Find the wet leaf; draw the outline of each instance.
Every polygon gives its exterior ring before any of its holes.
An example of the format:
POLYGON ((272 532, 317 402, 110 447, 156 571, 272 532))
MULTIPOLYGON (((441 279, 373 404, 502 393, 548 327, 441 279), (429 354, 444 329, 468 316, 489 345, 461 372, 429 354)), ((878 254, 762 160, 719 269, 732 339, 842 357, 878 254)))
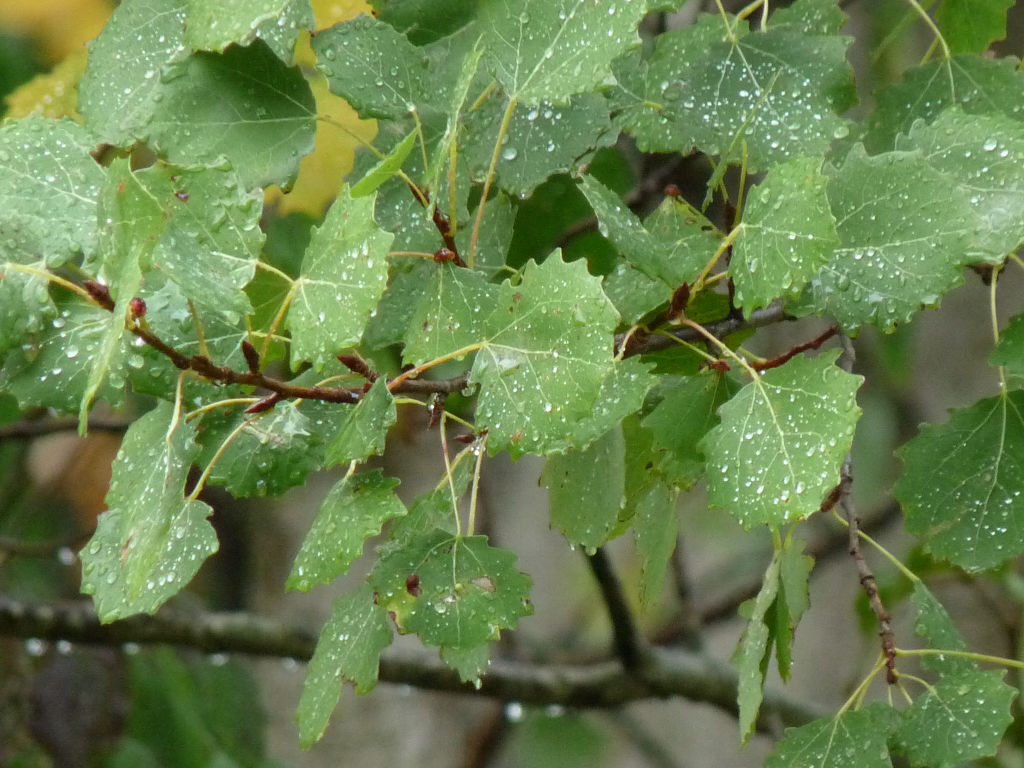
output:
POLYGON ((972 233, 963 261, 982 261, 993 264, 1002 263, 1007 253, 1016 251, 1024 239, 1024 168, 1021 161, 1024 156, 1024 124, 1001 115, 967 115, 955 106, 941 113, 931 125, 915 123, 908 137, 897 137, 897 147, 904 150, 921 149, 931 167, 945 176, 945 186, 960 191, 979 220, 972 233))
POLYGON ((424 644, 445 646, 459 650, 476 647, 498 637, 500 630, 513 628, 519 619, 532 613, 529 598, 530 579, 514 568, 515 556, 510 552, 489 546, 484 536, 460 537, 436 530, 421 537, 409 540, 402 548, 381 558, 368 578, 378 595, 378 602, 392 613, 401 631, 416 633, 424 644), (410 592, 408 579, 417 576, 416 595, 410 592))
POLYGON ((638 43, 637 25, 646 11, 642 0, 618 0, 614 3, 603 3, 598 0, 484 0, 479 7, 479 22, 485 38, 487 60, 507 93, 523 105, 537 105, 544 101, 564 103, 572 95, 591 91, 610 82, 609 62, 626 49, 638 43), (587 30, 601 30, 603 34, 595 35, 587 30))
POLYGON ((383 524, 390 519, 403 516, 406 512, 405 507, 393 493, 399 483, 397 479, 384 477, 380 469, 369 472, 347 475, 332 488, 320 506, 292 567, 286 583, 286 589, 307 592, 316 584, 328 584, 347 571, 351 564, 361 556, 366 540, 380 533, 383 524))
POLYGON ((346 464, 352 461, 362 461, 371 456, 383 453, 388 429, 396 422, 397 417, 394 399, 387 387, 386 381, 383 377, 378 379, 354 407, 346 407, 340 428, 326 449, 326 465, 346 464))
POLYGON ((485 643, 480 645, 464 649, 459 649, 442 646, 440 650, 441 659, 449 666, 455 670, 462 681, 476 684, 486 672, 490 663, 490 643, 485 643))
POLYGON ((624 492, 625 470, 624 464, 626 448, 621 429, 612 429, 585 449, 568 451, 564 454, 549 457, 541 477, 541 482, 548 490, 551 525, 561 531, 571 544, 592 549, 605 543, 617 525, 625 500, 624 492))
POLYGON ((892 150, 897 134, 908 134, 914 122, 920 119, 929 122, 951 105, 959 105, 966 114, 1002 114, 1017 121, 1024 120, 1024 73, 1017 68, 1017 62, 1009 57, 992 59, 977 55, 959 54, 946 61, 939 58, 907 71, 900 82, 878 91, 875 110, 868 123, 871 129, 864 141, 872 152, 892 150))
POLYGON ((908 531, 925 538, 928 551, 969 571, 979 571, 993 568, 1024 551, 1024 537, 1021 533, 1024 505, 1024 392, 1015 391, 992 398, 984 399, 969 407, 953 410, 945 423, 925 425, 917 436, 896 452, 904 464, 904 471, 891 492, 903 507, 908 531))
POLYGON ((370 586, 366 585, 354 593, 341 596, 334 601, 330 618, 323 627, 313 656, 310 661, 295 719, 299 726, 300 745, 307 749, 321 738, 340 696, 342 681, 354 682, 357 693, 368 693, 377 683, 380 654, 391 643, 392 637, 385 609, 375 603, 370 586))
POLYGON ((809 303, 819 312, 832 314, 847 331, 854 332, 864 323, 871 323, 888 332, 913 318, 924 306, 937 306, 942 295, 962 282, 961 266, 978 222, 965 196, 932 167, 921 152, 895 152, 868 157, 858 145, 829 180, 828 195, 841 245, 812 281, 809 288, 809 303))
POLYGON ((780 554, 777 550, 765 572, 761 588, 756 597, 740 605, 740 614, 748 621, 730 662, 737 668, 738 681, 739 724, 741 740, 745 743, 752 735, 763 697, 764 678, 771 652, 772 626, 767 620, 769 611, 775 603, 779 587, 780 554))
POLYGON ((184 498, 184 487, 191 464, 199 449, 194 443, 195 429, 166 401, 132 424, 114 462, 112 482, 106 499, 108 510, 100 516, 96 533, 80 554, 83 568, 82 591, 93 596, 97 612, 104 623, 139 613, 152 613, 188 583, 207 557, 217 550, 217 537, 207 518, 213 512, 205 503, 184 498))
POLYGON ((746 141, 748 169, 760 169, 797 155, 823 155, 833 140, 848 135, 847 121, 837 115, 855 103, 851 70, 845 56, 850 39, 834 34, 811 35, 787 25, 769 26, 768 31, 748 32, 746 24, 728 16, 728 31, 722 17, 710 14, 699 17, 695 24, 659 35, 653 55, 645 62, 637 52, 619 60, 613 70, 622 87, 612 98, 623 108, 622 123, 644 151, 689 152, 693 146, 737 164, 742 157, 742 143, 746 141))
POLYGON ((801 157, 773 167, 762 182, 752 189, 747 200, 729 266, 736 288, 736 302, 749 315, 754 310, 766 306, 779 296, 799 292, 829 258, 839 242, 826 191, 826 177, 821 175, 821 159, 801 157))
POLYGON ((775 752, 766 762, 767 768, 892 768, 887 740, 894 727, 894 710, 885 704, 877 702, 858 710, 847 710, 833 717, 819 719, 800 727, 787 729, 775 752))
POLYGON ((287 64, 292 64, 292 53, 300 28, 313 28, 313 12, 308 0, 244 0, 187 0, 186 43, 193 49, 220 52, 233 43, 248 45, 258 38, 265 40, 287 64))
POLYGON ((417 133, 414 129, 396 147, 383 158, 351 188, 351 195, 355 198, 361 197, 371 193, 401 170, 402 165, 414 148, 417 138, 417 133))
POLYGON ((1019 377, 1024 377, 1024 313, 1012 318, 1000 335, 999 342, 991 354, 989 360, 992 365, 1003 366, 1009 374, 1019 377))
POLYGON ((1000 670, 962 671, 944 675, 939 682, 917 697, 903 713, 902 723, 894 737, 898 750, 909 758, 911 765, 932 768, 953 768, 967 761, 994 755, 1005 731, 1013 719, 1010 708, 1017 691, 1003 681, 1004 672, 1000 670), (935 738, 938 732, 943 738, 935 738))
MULTIPOLYGON (((916 614, 914 626, 915 633, 926 640, 930 648, 938 650, 959 651, 969 650, 967 644, 944 607, 920 580, 914 583, 910 600, 916 614)), ((936 655, 921 656, 921 664, 926 668, 944 672, 969 672, 978 668, 973 660, 952 655, 936 655)))
POLYGON ((296 293, 285 323, 292 334, 292 365, 308 359, 318 369, 339 352, 358 343, 367 321, 384 291, 387 278, 387 256, 394 235, 379 229, 373 217, 375 195, 354 199, 344 190, 329 209, 323 224, 315 229, 303 260, 296 293))
POLYGON ((679 523, 677 512, 678 489, 658 481, 646 488, 640 499, 634 501, 635 512, 633 518, 634 535, 637 551, 641 561, 640 600, 642 605, 651 606, 657 599, 661 592, 669 562, 677 542, 679 523))
POLYGON ((835 365, 839 350, 830 350, 812 359, 801 355, 751 381, 717 411, 722 422, 708 433, 701 445, 707 461, 709 502, 716 507, 727 509, 748 529, 761 524, 776 527, 806 518, 818 510, 825 497, 839 481, 840 466, 851 445, 854 427, 861 413, 854 399, 862 378, 844 372, 835 365))

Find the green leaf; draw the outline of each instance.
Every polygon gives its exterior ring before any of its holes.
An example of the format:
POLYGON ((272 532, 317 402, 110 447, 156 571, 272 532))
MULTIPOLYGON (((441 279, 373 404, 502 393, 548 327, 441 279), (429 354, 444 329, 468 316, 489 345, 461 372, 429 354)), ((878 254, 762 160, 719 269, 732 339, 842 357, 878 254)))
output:
POLYGON ((117 365, 125 329, 124 320, 128 304, 138 291, 142 280, 141 264, 148 260, 165 225, 163 210, 146 187, 147 169, 133 174, 127 159, 120 159, 110 166, 107 182, 99 199, 98 216, 102 223, 98 251, 99 265, 98 276, 107 286, 116 304, 107 321, 106 330, 90 358, 88 379, 80 406, 80 428, 84 428, 85 420, 93 400, 107 376, 112 373, 120 378, 122 374, 117 365))
MULTIPOLYGON (((225 313, 232 320, 253 310, 243 289, 252 279, 265 237, 259 227, 263 196, 261 191, 246 191, 233 171, 222 168, 185 169, 159 164, 135 175, 162 212, 165 225, 152 254, 152 264, 180 286, 187 297, 199 305, 225 313)), ((149 258, 143 265, 148 268, 149 258)))
POLYGON ((766 306, 779 296, 799 292, 815 273, 826 263, 839 242, 826 191, 826 177, 821 174, 821 162, 819 158, 798 157, 773 167, 762 182, 750 191, 735 241, 729 270, 736 287, 736 302, 749 315, 755 309, 766 306))
POLYGON ((868 122, 872 129, 865 139, 868 148, 874 152, 894 149, 897 134, 908 134, 914 122, 920 119, 929 122, 949 106, 957 104, 969 115, 1002 114, 1011 119, 1021 120, 1024 115, 1024 72, 1017 69, 1017 61, 1010 57, 992 59, 976 55, 959 54, 946 61, 939 58, 906 72, 900 82, 877 92, 875 111, 868 122))
POLYGON ((307 475, 323 465, 324 423, 326 416, 322 408, 319 413, 305 401, 291 401, 278 404, 271 410, 261 414, 211 414, 203 417, 200 441, 205 448, 201 463, 209 463, 228 437, 232 439, 218 456, 208 479, 210 483, 222 486, 236 498, 279 495, 290 488, 304 483, 307 475))
POLYGON ((728 16, 728 31, 720 15, 705 14, 695 24, 659 35, 653 55, 646 62, 636 53, 617 61, 614 72, 622 87, 613 98, 621 106, 624 126, 644 151, 688 152, 693 146, 737 164, 742 157, 742 142, 747 142, 747 168, 760 170, 796 155, 823 156, 833 140, 848 134, 847 121, 837 115, 855 103, 851 70, 845 56, 850 39, 834 34, 811 35, 787 25, 751 33, 745 24, 728 16))
POLYGON ((145 136, 170 162, 186 165, 202 162, 213 164, 227 160, 247 188, 272 184, 287 186, 297 173, 299 158, 313 150, 316 112, 312 93, 300 70, 286 66, 261 40, 247 47, 231 46, 222 54, 200 52, 161 71, 160 98, 144 128, 145 136))
POLYGON ((1000 335, 999 342, 988 359, 991 364, 997 366, 1004 366, 1009 374, 1020 377, 1024 377, 1024 313, 1012 318, 1000 335))
POLYGON ((478 685, 481 677, 485 674, 490 663, 490 643, 485 643, 480 645, 463 649, 457 649, 444 646, 440 647, 440 656, 445 663, 456 671, 462 681, 478 685))
POLYGON ((411 505, 406 516, 396 520, 389 527, 389 534, 391 541, 381 547, 379 551, 390 552, 402 546, 405 542, 423 537, 438 529, 442 529, 454 535, 458 501, 466 491, 473 476, 474 463, 471 459, 475 457, 472 445, 460 453, 451 463, 451 480, 445 474, 434 489, 417 497, 411 505))
POLYGON ((699 442, 719 421, 716 411, 736 392, 735 383, 724 374, 710 373, 684 378, 665 392, 661 401, 643 420, 643 426, 651 431, 654 448, 667 454, 658 467, 674 483, 686 489, 691 488, 704 475, 705 463, 698 449, 699 442))
POLYGON ((620 0, 612 6, 587 0, 485 0, 480 4, 479 17, 485 40, 487 57, 497 79, 511 97, 524 104, 537 105, 544 101, 565 103, 572 95, 592 91, 611 82, 609 63, 626 49, 638 43, 637 26, 645 12, 644 3, 639 0, 620 0), (601 30, 601 35, 588 30, 601 30))
POLYGON ((415 45, 423 45, 448 36, 472 20, 476 11, 477 0, 370 0, 370 4, 378 11, 378 18, 406 34, 415 45))
POLYGON ((403 164, 415 146, 418 132, 414 129, 351 188, 350 193, 353 198, 361 197, 371 193, 401 170, 403 164))
MULTIPOLYGON (((312 8, 307 0, 192 0, 187 0, 186 43, 194 49, 221 52, 233 43, 248 45, 258 38, 264 38, 269 44, 273 40, 276 53, 291 52, 299 33, 297 19, 305 20, 312 27, 312 8)), ((280 56, 290 65, 291 61, 287 56, 280 56)))
POLYGON ((105 176, 104 170, 89 154, 95 147, 95 140, 86 129, 70 120, 50 121, 38 116, 30 116, 22 120, 8 122, 0 128, 0 272, 5 271, 4 263, 27 264, 43 260, 48 266, 57 267, 80 253, 92 254, 97 244, 97 201, 105 176))
POLYGON ((765 763, 766 768, 891 768, 892 764, 886 742, 894 726, 893 710, 885 704, 876 701, 859 710, 846 710, 834 717, 819 719, 800 727, 787 729, 775 752, 765 763))
POLYGON ((612 369, 612 332, 616 324, 616 314, 600 288, 600 280, 589 275, 584 262, 564 263, 556 252, 539 266, 531 262, 524 269, 521 283, 514 285, 508 280, 497 286, 485 283, 481 276, 446 265, 438 266, 437 289, 427 290, 406 335, 406 361, 414 364, 447 355, 477 350, 469 383, 481 385, 476 412, 477 426, 488 429, 490 451, 508 450, 515 458, 525 452, 543 453, 564 449, 578 423, 589 416, 604 381, 612 369))
POLYGON ((649 606, 656 601, 661 591, 669 561, 676 546, 679 526, 677 511, 678 490, 662 482, 655 482, 648 487, 639 500, 634 502, 635 512, 633 519, 634 535, 637 551, 641 561, 640 600, 642 605, 649 606))
POLYGON ((1024 501, 1020 489, 1024 483, 1024 392, 1015 391, 979 401, 970 407, 952 411, 946 423, 925 425, 917 436, 897 451, 906 468, 891 492, 903 507, 908 532, 925 537, 928 551, 969 571, 979 571, 992 568, 1024 551, 1024 501))
POLYGON ((810 296, 816 311, 832 314, 847 331, 854 332, 864 323, 871 323, 888 332, 918 314, 922 305, 935 306, 943 294, 962 282, 962 264, 978 222, 966 198, 918 152, 894 152, 869 158, 859 144, 829 180, 828 193, 841 244, 810 285, 810 296))
POLYGON ((319 33, 313 40, 313 48, 317 56, 318 67, 327 78, 331 91, 345 98, 363 118, 372 117, 400 121, 418 109, 422 102, 430 100, 433 85, 426 77, 427 71, 419 65, 424 56, 406 37, 387 24, 364 14, 319 33))
POLYGON ((460 537, 436 530, 421 537, 409 540, 403 547, 381 558, 368 578, 378 595, 378 602, 393 614, 396 625, 404 632, 415 632, 424 644, 444 646, 459 650, 475 647, 497 638, 500 630, 514 628, 519 618, 533 613, 528 597, 531 580, 514 568, 515 557, 511 552, 491 547, 484 536, 460 537), (409 579, 414 576, 418 578, 417 587, 411 588, 409 579))
POLYGON ((384 477, 379 469, 371 472, 347 475, 332 488, 322 503, 298 554, 286 583, 286 589, 307 592, 316 584, 328 584, 347 571, 350 565, 361 556, 366 539, 379 533, 386 520, 405 515, 406 510, 393 492, 400 481, 384 477))
POLYGON ((782 551, 779 574, 779 592, 773 609, 774 629, 772 634, 775 642, 776 656, 780 676, 785 682, 790 679, 792 660, 792 640, 800 620, 809 606, 809 577, 814 565, 814 558, 804 553, 805 542, 795 539, 786 543, 782 551))
POLYGON ((775 602, 779 588, 779 573, 781 553, 776 551, 764 575, 761 588, 757 596, 741 605, 740 612, 748 621, 730 662, 737 668, 738 678, 739 727, 742 742, 746 743, 752 734, 763 697, 764 677, 771 650, 772 628, 767 621, 768 614, 775 602))
POLYGON ((365 584, 357 592, 339 597, 333 603, 331 617, 323 627, 313 656, 310 661, 295 719, 299 726, 300 745, 306 750, 321 738, 340 697, 342 681, 352 681, 358 693, 368 693, 377 683, 380 654, 391 643, 392 635, 385 609, 374 601, 371 588, 365 584))
MULTIPOLYGON (((915 581, 910 599, 915 611, 914 632, 927 641, 930 648, 938 650, 959 651, 969 650, 967 644, 944 607, 927 588, 922 581, 915 581)), ((972 660, 952 655, 926 655, 921 658, 921 663, 926 668, 944 672, 968 672, 977 669, 977 664, 972 660)))
POLYGON ((189 56, 190 50, 185 42, 187 0, 133 0, 119 3, 100 35, 88 44, 89 64, 79 86, 78 108, 85 119, 86 126, 102 141, 115 145, 127 146, 144 134, 145 127, 164 98, 165 78, 178 72, 177 66, 189 56))
POLYGON ((912 765, 930 768, 953 768, 967 761, 994 755, 1006 729, 1014 719, 1009 709, 1018 691, 1003 682, 1004 670, 966 671, 946 674, 938 683, 916 698, 903 714, 903 719, 895 738, 898 749, 908 757, 912 765))
MULTIPOLYGON (((617 135, 611 129, 608 104, 603 96, 592 92, 571 97, 567 105, 560 106, 549 102, 516 109, 507 128, 497 167, 497 185, 511 194, 524 198, 549 177, 557 173, 575 170, 596 147, 612 143, 617 135)), ((469 164, 473 181, 482 183, 486 176, 507 103, 507 96, 498 89, 478 108, 468 113, 460 149, 469 164)))
POLYGON ((616 428, 609 431, 586 448, 548 457, 540 481, 548 490, 551 525, 561 531, 571 544, 587 548, 594 548, 606 542, 616 526, 624 503, 624 462, 626 448, 621 429, 616 428))
POLYGON ((851 445, 854 428, 861 412, 854 399, 862 378, 842 371, 835 364, 839 350, 829 350, 812 359, 801 355, 751 381, 717 411, 722 421, 702 440, 702 449, 707 459, 709 504, 729 510, 748 529, 758 525, 778 526, 804 519, 818 510, 825 497, 839 481, 840 466, 851 445))
POLYGON ((337 353, 358 343, 367 321, 384 291, 387 278, 387 256, 394 236, 378 227, 373 218, 375 195, 355 199, 344 189, 328 211, 323 224, 313 230, 312 239, 304 257, 295 297, 287 315, 287 326, 292 334, 292 365, 297 366, 300 361, 312 361, 318 370, 337 353))
POLYGON ((388 429, 396 422, 397 416, 394 399, 387 387, 386 380, 382 377, 377 380, 354 408, 347 409, 345 417, 337 434, 328 446, 326 452, 326 466, 364 460, 370 456, 383 453, 388 429))
MULTIPOLYGON (((92 359, 102 343, 109 329, 110 315, 104 310, 75 301, 61 306, 57 317, 52 320, 38 338, 11 352, 0 371, 0 389, 15 395, 22 408, 34 406, 48 407, 64 413, 76 413, 88 385, 92 359)), ((99 394, 112 402, 119 402, 121 394, 114 386, 101 387, 99 394)))
POLYGON ((195 429, 171 404, 164 402, 131 425, 114 463, 112 481, 106 500, 108 510, 101 515, 95 535, 80 553, 83 568, 82 592, 92 595, 101 621, 105 623, 139 613, 152 613, 187 584, 208 556, 217 550, 217 537, 207 518, 213 511, 204 503, 184 497, 184 487, 190 466, 198 450, 194 442, 195 429))
POLYGON ((387 287, 378 305, 376 314, 372 315, 363 333, 362 343, 369 349, 376 350, 402 342, 414 314, 436 276, 436 265, 421 259, 395 259, 390 267, 387 287))
POLYGON ((915 122, 908 137, 897 137, 897 147, 902 150, 921 149, 931 167, 945 175, 945 186, 961 192, 980 221, 980 227, 976 224, 962 261, 983 261, 994 264, 1002 263, 1006 254, 1017 250, 1024 239, 1024 171, 1020 163, 1024 155, 1024 124, 1000 115, 966 115, 956 106, 941 113, 931 125, 915 122))
POLYGON ((593 441, 607 432, 629 415, 639 410, 643 405, 647 392, 657 383, 657 379, 648 372, 649 364, 635 358, 616 361, 602 383, 590 414, 576 424, 567 444, 578 449, 584 449, 593 441))
POLYGON ((1006 11, 1014 5, 1013 0, 942 0, 935 17, 946 43, 953 53, 984 53, 993 41, 1002 40, 1006 37, 1006 11))
MULTIPOLYGON (((483 274, 491 281, 508 275, 512 270, 506 266, 507 253, 512 239, 518 209, 503 192, 499 192, 487 200, 476 245, 473 270, 483 274)), ((460 253, 468 254, 473 227, 466 226, 459 229, 456 235, 456 242, 460 253)))

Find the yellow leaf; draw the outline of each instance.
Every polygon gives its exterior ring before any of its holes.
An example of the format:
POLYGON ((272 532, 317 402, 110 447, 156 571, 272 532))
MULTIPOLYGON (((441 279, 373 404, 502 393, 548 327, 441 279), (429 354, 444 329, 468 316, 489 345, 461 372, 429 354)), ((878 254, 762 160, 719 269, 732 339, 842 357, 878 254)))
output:
POLYGON ((95 37, 103 27, 111 13, 112 3, 108 0, 0 0, 0 26, 17 33, 34 38, 38 42, 41 55, 50 63, 61 61, 71 53, 80 50, 84 43, 95 37))
POLYGON ((87 63, 87 51, 83 48, 70 54, 50 72, 38 75, 9 94, 5 100, 8 108, 5 117, 19 119, 31 114, 38 114, 51 119, 66 117, 81 121, 77 109, 77 88, 87 63))

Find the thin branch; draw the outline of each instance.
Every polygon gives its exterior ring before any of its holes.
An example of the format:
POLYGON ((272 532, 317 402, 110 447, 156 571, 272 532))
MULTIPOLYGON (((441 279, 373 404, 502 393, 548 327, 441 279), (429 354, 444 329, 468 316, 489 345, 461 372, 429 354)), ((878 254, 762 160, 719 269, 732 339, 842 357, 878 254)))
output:
MULTIPOLYGON (((584 666, 535 664, 496 659, 492 662, 479 690, 462 680, 434 654, 411 656, 385 654, 380 663, 380 681, 408 685, 426 690, 445 691, 527 704, 601 708, 619 707, 636 700, 677 696, 710 704, 733 715, 737 713, 737 673, 724 662, 707 655, 674 650, 650 648, 642 678, 624 669, 618 661, 604 661, 584 666)), ((103 626, 88 601, 61 604, 29 605, 0 594, 0 635, 96 645, 166 644, 197 649, 209 653, 234 653, 309 660, 316 645, 316 633, 296 629, 266 618, 245 614, 176 612, 165 608, 153 616, 138 616, 103 626)), ((827 715, 825 710, 767 689, 757 725, 764 731, 774 732, 777 725, 797 726, 827 715)))
POLYGON ((631 671, 637 671, 643 661, 644 651, 644 644, 637 629, 621 585, 614 571, 609 557, 603 548, 599 548, 586 558, 598 584, 607 608, 612 627, 616 653, 625 668, 631 671))

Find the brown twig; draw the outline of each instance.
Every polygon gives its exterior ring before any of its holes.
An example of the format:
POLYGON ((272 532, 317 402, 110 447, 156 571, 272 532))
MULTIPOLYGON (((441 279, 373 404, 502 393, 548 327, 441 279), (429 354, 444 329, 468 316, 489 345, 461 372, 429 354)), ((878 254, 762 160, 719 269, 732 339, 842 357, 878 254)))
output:
POLYGON ((833 324, 825 331, 813 339, 805 343, 797 345, 780 356, 761 362, 755 362, 751 363, 751 367, 758 371, 762 371, 781 366, 798 354, 813 349, 818 349, 826 341, 836 334, 839 330, 837 325, 833 324))
POLYGON ((616 653, 625 668, 631 671, 637 671, 642 664, 644 644, 633 619, 632 613, 623 593, 622 587, 614 571, 610 560, 603 548, 597 548, 587 559, 598 585, 607 608, 612 627, 616 653))

